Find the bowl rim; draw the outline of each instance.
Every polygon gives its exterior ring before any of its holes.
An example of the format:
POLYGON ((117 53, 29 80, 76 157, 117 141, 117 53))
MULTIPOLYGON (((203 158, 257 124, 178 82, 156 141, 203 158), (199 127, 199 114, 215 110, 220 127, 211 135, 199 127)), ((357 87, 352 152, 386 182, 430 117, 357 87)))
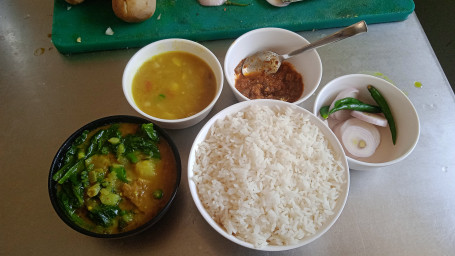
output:
POLYGON ((326 233, 338 219, 344 209, 348 198, 350 187, 350 174, 348 162, 342 146, 332 131, 315 115, 306 109, 292 103, 277 100, 267 99, 257 99, 253 100, 239 102, 228 107, 219 112, 210 119, 200 130, 195 138, 189 153, 187 172, 187 177, 190 191, 194 202, 199 212, 208 224, 220 234, 224 237, 233 242, 244 247, 260 251, 285 251, 301 247, 314 241, 326 233), (334 137, 333 141, 337 144, 332 146, 333 148, 337 147, 341 153, 341 160, 345 168, 346 182, 344 185, 347 188, 341 192, 342 196, 338 198, 337 207, 340 202, 339 210, 332 215, 330 220, 326 222, 322 229, 319 229, 317 233, 304 239, 304 242, 291 245, 268 245, 264 247, 258 248, 252 244, 239 239, 229 234, 214 221, 205 209, 200 200, 195 183, 192 179, 194 175, 193 168, 196 150, 207 135, 210 129, 217 120, 243 109, 254 104, 288 106, 292 108, 296 111, 301 111, 309 115, 314 122, 318 123, 318 127, 323 130, 324 135, 334 137))
POLYGON ((63 222, 67 224, 71 228, 76 231, 85 235, 98 238, 121 238, 137 234, 151 227, 161 219, 169 209, 174 200, 179 189, 181 178, 181 161, 179 152, 175 144, 169 135, 161 128, 152 122, 141 117, 126 115, 114 115, 100 118, 85 124, 70 135, 59 148, 52 161, 48 177, 48 192, 50 200, 54 210, 63 222), (53 180, 52 175, 58 170, 61 165, 61 162, 68 149, 77 137, 81 135, 84 130, 92 130, 105 125, 113 124, 116 123, 133 123, 138 124, 153 123, 155 130, 167 141, 170 146, 175 158, 177 175, 172 194, 169 200, 157 215, 142 225, 132 230, 120 233, 112 234, 104 234, 98 233, 82 228, 70 220, 57 202, 56 189, 57 182, 53 180))
MULTIPOLYGON (((160 123, 177 124, 195 119, 203 115, 208 111, 212 109, 218 100, 222 92, 224 83, 224 76, 223 69, 219 60, 210 49, 199 43, 187 39, 177 38, 167 38, 169 39, 164 39, 153 42, 145 46, 140 49, 128 60, 127 64, 124 69, 122 76, 122 86, 123 92, 130 106, 140 114, 145 117, 160 123), (197 113, 190 116, 184 118, 174 119, 164 119, 156 117, 146 113, 137 106, 132 95, 133 94, 128 92, 131 91, 132 86, 127 85, 126 78, 127 71, 131 70, 134 61, 150 48, 157 46, 158 45, 167 44, 171 45, 176 42, 191 45, 204 50, 213 60, 220 72, 219 74, 220 76, 219 87, 217 83, 217 89, 214 97, 210 103, 203 109, 197 113), (128 97, 129 94, 132 97, 128 97)), ((212 66, 204 59, 195 54, 190 53, 199 58, 203 61, 210 67, 212 66)), ((151 59, 155 55, 147 57, 146 61, 151 59)), ((211 68, 215 75, 216 77, 216 70, 211 68)), ((167 50, 160 53, 161 54, 172 50, 167 50)), ((178 51, 184 51, 183 49, 178 51)))
MULTIPOLYGON (((229 75, 228 68, 228 64, 229 60, 228 56, 232 54, 233 48, 242 40, 247 37, 251 36, 252 34, 273 32, 284 33, 290 34, 300 39, 307 44, 311 43, 304 37, 293 31, 287 29, 276 27, 264 27, 262 28, 258 28, 247 32, 238 37, 229 47, 225 55, 224 64, 224 71, 226 78, 228 73, 229 75)), ((296 105, 298 105, 302 103, 312 96, 319 87, 322 79, 323 69, 322 65, 322 61, 319 54, 316 49, 307 52, 309 53, 313 51, 317 60, 318 65, 317 65, 319 73, 316 85, 308 94, 307 96, 301 98, 294 102, 289 102, 296 105)), ((245 96, 241 93, 235 88, 235 81, 233 85, 227 78, 226 80, 230 87, 235 93, 245 101, 253 100, 245 96)))
POLYGON ((357 73, 353 74, 348 74, 337 77, 331 80, 324 85, 316 96, 313 107, 313 114, 317 115, 318 111, 317 108, 318 102, 322 101, 321 96, 324 92, 329 90, 328 86, 329 87, 333 84, 338 82, 341 80, 347 80, 353 78, 363 78, 370 79, 378 82, 387 84, 396 94, 404 96, 402 100, 411 106, 412 113, 416 118, 416 138, 413 142, 410 148, 409 148, 399 157, 389 161, 378 163, 372 163, 358 160, 353 158, 346 155, 348 161, 355 165, 364 166, 373 169, 384 167, 395 164, 401 161, 411 154, 414 149, 418 143, 420 136, 420 120, 416 109, 410 99, 405 95, 403 91, 396 86, 390 82, 382 78, 375 76, 367 74, 362 74, 357 73))

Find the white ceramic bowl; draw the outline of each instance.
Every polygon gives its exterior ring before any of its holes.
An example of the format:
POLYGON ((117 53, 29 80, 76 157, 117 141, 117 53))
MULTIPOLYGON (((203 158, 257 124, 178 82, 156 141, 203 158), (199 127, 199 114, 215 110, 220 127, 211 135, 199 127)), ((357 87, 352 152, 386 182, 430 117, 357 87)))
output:
POLYGON ((199 211, 205 220, 220 234, 229 240, 235 243, 248 248, 265 251, 282 251, 297 248, 314 241, 328 231, 338 218, 342 212, 348 196, 350 180, 348 164, 342 147, 332 131, 319 119, 310 112, 303 108, 291 103, 268 99, 259 99, 255 100, 245 101, 230 106, 219 112, 206 123, 197 135, 190 151, 188 163, 188 179, 190 191, 193 199, 199 211), (341 157, 341 161, 345 171, 346 182, 342 187, 337 203, 333 211, 334 213, 318 231, 314 235, 306 237, 296 244, 292 245, 281 246, 269 245, 261 248, 257 248, 252 244, 239 239, 232 235, 227 233, 224 229, 213 220, 202 204, 198 195, 196 184, 193 180, 194 173, 193 168, 196 160, 195 156, 199 146, 205 139, 210 129, 217 120, 223 119, 227 116, 238 112, 254 104, 265 106, 286 106, 290 107, 297 113, 303 113, 308 114, 310 121, 319 127, 331 145, 333 150, 341 157))
MULTIPOLYGON (((243 95, 235 88, 235 67, 245 58, 261 50, 270 50, 280 54, 285 54, 309 44, 307 40, 298 34, 291 31, 279 28, 262 28, 250 31, 237 38, 229 48, 226 54, 224 62, 224 70, 226 79, 230 87, 238 101, 244 101, 250 99, 243 95)), ((286 60, 292 64, 303 77, 304 89, 302 96, 293 104, 300 104, 311 96, 317 88, 321 80, 322 74, 322 65, 321 60, 316 50, 311 50, 286 60)))
POLYGON ((166 39, 154 42, 142 48, 130 59, 125 68, 122 79, 123 91, 128 103, 141 115, 151 120, 162 128, 173 129, 181 129, 189 127, 196 124, 205 118, 209 113, 217 101, 221 93, 224 80, 222 68, 220 63, 215 55, 208 49, 202 45, 193 41, 182 39, 166 39), (217 87, 215 96, 208 106, 198 113, 189 117, 171 120, 158 118, 150 115, 141 110, 136 104, 133 98, 132 91, 132 82, 137 71, 141 67, 144 62, 148 61, 151 57, 170 51, 181 51, 193 54, 206 62, 213 71, 215 75, 217 87))
POLYGON ((381 134, 381 142, 373 155, 365 158, 356 158, 350 154, 345 150, 350 168, 356 170, 371 170, 397 163, 406 158, 413 150, 418 142, 420 131, 419 119, 416 111, 412 103, 404 93, 394 85, 380 78, 374 76, 362 74, 352 74, 339 77, 331 81, 322 88, 318 94, 314 104, 313 113, 318 115, 319 111, 322 106, 329 105, 340 91, 346 88, 353 87, 359 89, 359 99, 370 104, 376 105, 366 86, 370 84, 377 88, 387 101, 395 120, 397 132, 397 138, 395 146, 392 142, 391 133, 389 127, 378 127, 381 134))

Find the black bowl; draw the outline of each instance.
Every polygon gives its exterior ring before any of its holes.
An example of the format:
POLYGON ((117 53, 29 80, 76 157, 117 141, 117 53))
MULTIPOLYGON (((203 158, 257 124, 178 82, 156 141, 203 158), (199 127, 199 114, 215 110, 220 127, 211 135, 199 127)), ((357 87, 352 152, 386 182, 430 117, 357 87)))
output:
POLYGON ((176 168, 177 172, 176 179, 172 194, 169 200, 158 214, 150 220, 141 226, 129 231, 113 234, 105 234, 97 233, 81 227, 71 221, 59 204, 57 198, 57 182, 53 180, 53 176, 61 167, 65 154, 76 139, 81 135, 84 130, 93 130, 99 127, 115 123, 132 123, 137 124, 150 123, 150 121, 136 116, 117 115, 102 118, 91 122, 83 126, 71 135, 58 150, 52 162, 48 179, 48 190, 51 202, 54 209, 60 218, 71 228, 81 233, 92 237, 103 238, 119 238, 137 234, 149 228, 159 221, 163 217, 170 207, 175 198, 181 179, 181 162, 178 150, 174 143, 167 133, 161 128, 154 124, 154 127, 158 134, 166 140, 173 151, 176 162, 176 168))

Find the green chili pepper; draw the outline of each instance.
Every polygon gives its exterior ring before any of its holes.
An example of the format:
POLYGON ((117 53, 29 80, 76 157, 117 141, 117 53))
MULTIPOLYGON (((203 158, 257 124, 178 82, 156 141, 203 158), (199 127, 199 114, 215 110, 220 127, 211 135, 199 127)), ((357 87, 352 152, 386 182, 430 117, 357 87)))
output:
POLYGON ((321 108, 319 112, 322 118, 323 117, 325 119, 327 119, 329 114, 329 107, 331 106, 325 106, 321 107, 321 108))
POLYGON ((334 104, 334 108, 330 109, 329 114, 328 112, 329 115, 340 110, 354 110, 363 112, 374 113, 378 113, 382 112, 380 107, 364 103, 357 99, 348 97, 336 101, 334 104))
POLYGON ((396 137, 397 135, 395 123, 392 113, 386 100, 382 95, 374 86, 368 84, 367 88, 373 98, 380 107, 383 113, 388 122, 392 137, 393 144, 395 145, 396 141, 396 137))
POLYGON ((339 107, 340 105, 351 104, 365 104, 365 103, 355 98, 350 97, 346 97, 338 100, 334 103, 334 107, 339 107))

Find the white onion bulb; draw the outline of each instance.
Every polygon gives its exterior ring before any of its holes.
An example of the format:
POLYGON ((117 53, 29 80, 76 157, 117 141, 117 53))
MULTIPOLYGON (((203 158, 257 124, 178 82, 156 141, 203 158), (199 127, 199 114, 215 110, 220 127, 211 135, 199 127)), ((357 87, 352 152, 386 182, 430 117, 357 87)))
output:
POLYGON ((206 6, 218 6, 222 5, 227 1, 225 0, 198 0, 201 5, 206 6))
POLYGON ((274 6, 279 7, 284 7, 290 4, 290 2, 284 2, 280 0, 265 0, 269 3, 274 6))

